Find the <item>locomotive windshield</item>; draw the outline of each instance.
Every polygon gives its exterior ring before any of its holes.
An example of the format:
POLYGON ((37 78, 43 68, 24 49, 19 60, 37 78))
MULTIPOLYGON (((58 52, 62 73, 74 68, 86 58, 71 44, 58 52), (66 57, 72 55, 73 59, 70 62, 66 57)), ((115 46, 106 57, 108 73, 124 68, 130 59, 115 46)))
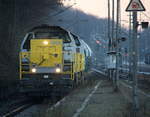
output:
POLYGON ((29 34, 26 39, 23 45, 23 49, 31 50, 30 49, 30 40, 33 39, 62 39, 63 41, 63 43, 67 43, 71 42, 71 40, 67 32, 36 32, 29 34))
POLYGON ((70 42, 71 41, 68 35, 68 33, 56 32, 36 32, 35 35, 35 39, 63 39, 63 42, 66 43, 70 42))

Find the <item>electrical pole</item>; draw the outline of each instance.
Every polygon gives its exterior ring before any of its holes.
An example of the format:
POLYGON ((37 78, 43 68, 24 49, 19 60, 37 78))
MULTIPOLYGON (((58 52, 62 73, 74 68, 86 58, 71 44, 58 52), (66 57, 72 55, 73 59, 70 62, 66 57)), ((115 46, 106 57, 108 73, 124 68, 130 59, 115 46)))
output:
POLYGON ((115 41, 116 45, 116 76, 115 83, 116 87, 115 85, 115 90, 118 90, 118 86, 119 74, 119 37, 120 39, 119 34, 119 22, 120 16, 119 18, 120 12, 120 0, 117 0, 117 7, 116 20, 116 43, 115 41))
MULTIPOLYGON (((111 39, 112 39, 111 43, 112 41, 111 46, 112 49, 110 50, 114 51, 115 47, 114 46, 115 42, 114 37, 114 23, 115 19, 114 14, 115 10, 114 7, 115 3, 114 0, 112 0, 112 30, 111 39)), ((115 68, 113 68, 112 70, 111 68, 112 80, 113 80, 113 84, 115 84, 115 68)), ((112 64, 113 64, 113 63, 112 62, 112 64)))
POLYGON ((110 0, 108 0, 108 37, 109 41, 108 46, 108 51, 110 51, 111 46, 111 42, 110 29, 110 0))
MULTIPOLYGON (((111 35, 112 39, 112 43, 113 44, 114 44, 114 19, 115 21, 114 15, 114 11, 115 13, 114 8, 114 0, 112 0, 112 34, 111 35)), ((112 50, 115 48, 112 46, 112 50)))
POLYGON ((132 42, 133 44, 132 40, 133 42, 132 37, 132 35, 131 37, 132 33, 132 22, 133 22, 132 18, 132 14, 133 13, 129 12, 129 78, 128 79, 129 81, 133 80, 132 73, 131 75, 132 71, 132 42))
MULTIPOLYGON (((108 41, 109 39, 108 44, 108 54, 111 50, 112 42, 111 38, 111 34, 110 31, 111 33, 110 28, 110 0, 108 0, 108 41)), ((110 80, 111 78, 111 70, 108 68, 108 76, 110 80)), ((109 56, 110 55, 106 56, 109 57, 109 56)), ((108 65, 106 66, 108 67, 108 65)), ((108 61, 107 62, 108 64, 108 61)))

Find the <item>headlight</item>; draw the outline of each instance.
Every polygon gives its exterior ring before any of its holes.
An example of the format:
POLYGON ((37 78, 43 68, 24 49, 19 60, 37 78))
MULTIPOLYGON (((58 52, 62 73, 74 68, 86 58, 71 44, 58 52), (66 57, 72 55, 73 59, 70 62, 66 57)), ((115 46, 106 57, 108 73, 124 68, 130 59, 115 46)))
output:
POLYGON ((56 68, 56 73, 60 73, 61 69, 60 68, 56 68))
POLYGON ((43 41, 44 46, 45 45, 48 45, 48 41, 43 41))
POLYGON ((32 68, 32 72, 35 73, 36 72, 36 68, 32 68))

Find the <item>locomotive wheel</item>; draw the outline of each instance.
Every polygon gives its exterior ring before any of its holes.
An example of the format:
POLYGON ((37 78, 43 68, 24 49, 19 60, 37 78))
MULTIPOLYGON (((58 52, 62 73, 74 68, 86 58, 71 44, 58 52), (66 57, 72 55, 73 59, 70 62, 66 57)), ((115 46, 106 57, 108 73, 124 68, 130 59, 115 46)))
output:
POLYGON ((85 79, 84 74, 85 73, 81 72, 81 82, 83 86, 85 83, 85 79))
POLYGON ((79 81, 78 76, 79 78, 78 73, 75 74, 74 83, 74 88, 75 88, 79 85, 79 81))
POLYGON ((85 83, 85 78, 86 77, 82 76, 82 85, 86 84, 85 83))

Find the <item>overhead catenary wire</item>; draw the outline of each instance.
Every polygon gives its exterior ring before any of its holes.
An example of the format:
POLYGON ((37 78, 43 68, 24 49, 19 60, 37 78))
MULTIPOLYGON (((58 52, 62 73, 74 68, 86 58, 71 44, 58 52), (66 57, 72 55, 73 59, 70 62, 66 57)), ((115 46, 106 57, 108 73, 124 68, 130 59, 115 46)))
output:
MULTIPOLYGON (((71 8, 75 5, 77 4, 75 3, 69 6, 64 8, 65 9, 60 9, 60 10, 53 14, 51 14, 43 18, 40 18, 38 19, 34 17, 31 18, 36 20, 33 21, 36 23, 38 23, 45 20, 46 21, 47 19, 48 21, 50 17, 55 17, 65 12, 71 8)), ((25 29, 31 26, 31 24, 29 24, 24 27, 23 28, 25 29)), ((32 24, 33 24, 33 23, 32 22, 32 24)))

